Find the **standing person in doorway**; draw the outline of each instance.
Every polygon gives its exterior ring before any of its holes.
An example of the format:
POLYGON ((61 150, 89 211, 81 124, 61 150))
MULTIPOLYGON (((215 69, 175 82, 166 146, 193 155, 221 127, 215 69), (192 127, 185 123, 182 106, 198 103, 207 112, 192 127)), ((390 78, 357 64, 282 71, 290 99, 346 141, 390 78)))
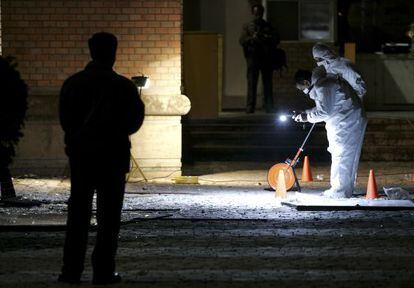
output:
POLYGON ((144 105, 138 94, 137 87, 129 80, 113 71, 117 47, 117 39, 113 34, 102 32, 93 35, 88 44, 92 60, 83 71, 76 73, 64 82, 60 95, 60 121, 65 134, 65 149, 69 159, 71 175, 71 190, 68 205, 67 231, 65 240, 62 273, 57 280, 66 283, 79 283, 84 267, 84 260, 87 247, 88 231, 90 224, 93 195, 97 192, 97 233, 95 247, 92 254, 93 284, 106 284, 117 283, 121 281, 120 275, 115 272, 115 257, 116 253, 125 186, 125 176, 129 169, 130 157, 130 146, 129 135, 137 131, 143 123, 144 115, 144 105))
POLYGON ((273 112, 273 88, 272 77, 273 73, 272 60, 272 53, 279 43, 279 37, 270 23, 263 19, 264 11, 264 6, 257 4, 252 6, 251 11, 253 16, 253 20, 243 26, 243 29, 239 41, 243 48, 244 55, 247 63, 247 79, 248 87, 247 98, 246 113, 254 113, 256 106, 257 87, 259 74, 261 72, 264 92, 264 108, 267 113, 273 112))

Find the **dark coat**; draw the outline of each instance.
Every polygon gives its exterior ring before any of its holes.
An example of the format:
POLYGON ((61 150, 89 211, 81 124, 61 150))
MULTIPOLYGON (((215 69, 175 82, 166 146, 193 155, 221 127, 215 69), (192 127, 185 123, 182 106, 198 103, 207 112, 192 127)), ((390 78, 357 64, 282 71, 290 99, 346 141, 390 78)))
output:
POLYGON ((277 33, 270 23, 262 19, 254 19, 254 20, 244 25, 239 41, 243 48, 244 54, 247 60, 259 61, 265 63, 270 61, 271 54, 280 42, 279 37, 277 33))
POLYGON ((65 133, 66 152, 69 157, 82 158, 94 160, 101 159, 110 166, 128 171, 130 158, 130 141, 128 136, 137 131, 143 123, 144 115, 144 105, 138 94, 137 87, 128 79, 116 73, 111 68, 101 64, 90 62, 83 71, 76 73, 65 81, 61 90, 59 108, 61 125, 65 133))
POLYGON ((27 108, 27 102, 28 90, 27 86, 20 76, 20 73, 15 68, 14 59, 8 59, 0 56, 0 167, 6 167, 10 164, 15 153, 15 147, 20 139, 23 135, 21 131, 23 127, 27 108))

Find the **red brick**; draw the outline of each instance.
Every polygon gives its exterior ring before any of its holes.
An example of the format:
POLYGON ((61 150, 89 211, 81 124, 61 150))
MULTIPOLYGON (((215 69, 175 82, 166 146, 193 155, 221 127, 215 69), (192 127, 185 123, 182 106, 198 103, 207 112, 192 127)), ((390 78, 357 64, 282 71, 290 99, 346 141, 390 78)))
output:
POLYGON ((24 1, 8 0, 2 0, 2 6, 3 10, 2 21, 3 30, 2 47, 5 54, 9 53, 15 55, 23 65, 19 65, 21 72, 28 80, 28 85, 36 87, 59 87, 66 78, 71 74, 82 69, 89 60, 87 41, 93 33, 101 31, 111 32, 118 36, 119 44, 116 67, 117 71, 130 75, 136 75, 139 71, 149 74, 154 81, 153 91, 160 93, 167 91, 179 91, 181 70, 181 61, 170 61, 169 58, 180 59, 181 55, 181 0, 158 0, 154 1, 136 0, 125 0, 121 1, 109 0, 94 0, 90 1, 76 0, 29 0, 24 1))

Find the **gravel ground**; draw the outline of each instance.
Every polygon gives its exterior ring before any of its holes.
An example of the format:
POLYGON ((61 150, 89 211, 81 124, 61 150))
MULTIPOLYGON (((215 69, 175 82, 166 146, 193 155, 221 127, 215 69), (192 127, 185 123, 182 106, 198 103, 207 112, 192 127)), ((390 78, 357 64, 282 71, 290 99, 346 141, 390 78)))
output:
MULTIPOLYGON (((264 190, 263 186, 166 185, 137 183, 128 184, 118 251, 118 270, 123 273, 124 282, 113 287, 379 287, 414 287, 414 211, 357 211, 301 212, 280 205, 272 192, 264 190)), ((43 201, 41 207, 29 208, 0 207, 0 287, 66 287, 55 282, 61 265, 62 250, 69 183, 58 179, 16 179, 16 186, 19 195, 43 201)), ((95 237, 93 225, 82 287, 90 287, 91 268, 89 259, 95 237)), ((306 188, 305 192, 320 191, 320 188, 306 188)))

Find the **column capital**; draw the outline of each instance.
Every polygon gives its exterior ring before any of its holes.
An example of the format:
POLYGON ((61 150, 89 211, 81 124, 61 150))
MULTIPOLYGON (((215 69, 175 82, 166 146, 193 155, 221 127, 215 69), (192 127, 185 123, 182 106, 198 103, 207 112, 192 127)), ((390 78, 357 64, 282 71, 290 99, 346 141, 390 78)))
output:
POLYGON ((175 95, 149 95, 143 94, 145 95, 140 96, 145 104, 145 115, 185 115, 190 111, 191 107, 191 103, 188 97, 184 95, 179 94, 175 95))

